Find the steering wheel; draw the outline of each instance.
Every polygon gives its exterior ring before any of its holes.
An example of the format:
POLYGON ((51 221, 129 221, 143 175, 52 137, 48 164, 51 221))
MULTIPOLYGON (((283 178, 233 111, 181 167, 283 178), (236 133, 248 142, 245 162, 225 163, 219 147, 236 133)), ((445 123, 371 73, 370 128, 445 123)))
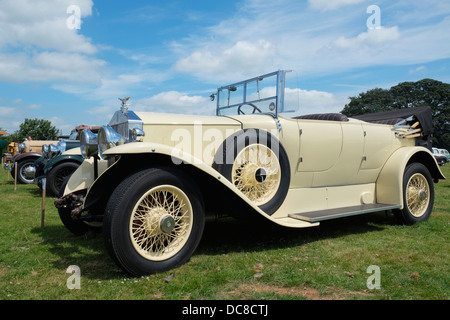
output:
POLYGON ((242 106, 247 105, 252 106, 250 107, 254 107, 253 108, 252 114, 254 114, 256 110, 257 111, 260 113, 262 113, 262 112, 258 107, 251 103, 245 103, 239 106, 237 112, 238 110, 238 114, 246 115, 245 114, 242 110, 241 111, 242 106))

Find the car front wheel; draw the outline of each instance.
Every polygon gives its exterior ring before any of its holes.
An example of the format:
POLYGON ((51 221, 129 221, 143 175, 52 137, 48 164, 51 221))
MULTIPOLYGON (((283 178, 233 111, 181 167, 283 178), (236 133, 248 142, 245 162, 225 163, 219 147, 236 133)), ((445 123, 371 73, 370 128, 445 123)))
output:
POLYGON ((35 170, 34 166, 33 166, 35 159, 27 159, 21 161, 17 163, 17 175, 18 173, 17 179, 19 183, 24 184, 31 184, 34 182, 35 170))
POLYGON ((75 170, 79 167, 79 164, 74 162, 66 162, 59 164, 50 171, 47 176, 47 187, 51 194, 58 195, 61 188, 66 178, 71 176, 75 170))
POLYGON ((103 227, 107 250, 118 265, 126 272, 134 276, 141 276, 170 270, 187 262, 200 242, 204 227, 204 214, 203 203, 197 187, 188 180, 181 171, 167 168, 152 168, 143 170, 129 176, 117 187, 111 196, 106 208, 103 227))

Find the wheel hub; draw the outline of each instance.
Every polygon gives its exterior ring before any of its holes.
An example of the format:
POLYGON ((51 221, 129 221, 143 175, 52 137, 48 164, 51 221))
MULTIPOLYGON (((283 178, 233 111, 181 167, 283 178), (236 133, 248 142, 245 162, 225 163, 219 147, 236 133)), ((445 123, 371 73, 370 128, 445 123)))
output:
POLYGON ((253 163, 247 163, 242 169, 242 180, 243 184, 246 188, 250 188, 254 187, 258 184, 263 184, 266 179, 267 175, 266 170, 253 163))
POLYGON ((258 168, 255 173, 255 178, 257 182, 262 183, 266 180, 267 174, 265 169, 263 168, 258 168))
POLYGON ((419 198, 422 202, 423 201, 427 199, 427 195, 426 191, 422 190, 420 190, 419 193, 419 198))
POLYGON ((23 172, 23 176, 27 179, 33 179, 35 175, 36 170, 35 170, 34 166, 30 165, 26 167, 25 167, 22 172, 23 172))
POLYGON ((144 224, 145 231, 149 234, 153 234, 170 233, 174 229, 175 223, 173 218, 164 208, 160 207, 151 208, 148 213, 145 219, 144 224))
POLYGON ((167 214, 161 217, 159 227, 162 232, 167 233, 171 233, 173 230, 175 226, 175 221, 173 217, 171 215, 167 214))

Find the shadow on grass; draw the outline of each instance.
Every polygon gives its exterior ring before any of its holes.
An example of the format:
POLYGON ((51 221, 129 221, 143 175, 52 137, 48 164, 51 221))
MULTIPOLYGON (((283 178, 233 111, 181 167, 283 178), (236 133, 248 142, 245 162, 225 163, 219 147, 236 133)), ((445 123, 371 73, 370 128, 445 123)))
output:
MULTIPOLYGON (((317 227, 298 229, 285 228, 272 224, 249 223, 230 218, 207 223, 201 242, 195 254, 216 255, 249 251, 253 252, 294 247, 325 239, 330 239, 352 234, 362 234, 368 232, 375 232, 384 230, 386 226, 395 224, 393 217, 384 213, 375 213, 364 215, 338 219, 323 222, 317 227)), ((114 262, 108 254, 104 245, 104 239, 101 233, 90 232, 82 236, 74 236, 63 226, 46 226, 42 228, 33 228, 32 232, 41 236, 43 240, 42 244, 48 246, 51 253, 60 258, 52 263, 55 268, 65 270, 71 265, 76 265, 80 267, 84 277, 106 280, 128 277, 114 262)))
POLYGON ((63 226, 46 226, 43 228, 33 228, 31 232, 41 236, 43 240, 42 245, 48 246, 51 253, 60 258, 52 262, 54 268, 66 270, 70 265, 78 265, 82 271, 84 277, 96 279, 106 280, 125 277, 123 272, 118 268, 108 254, 104 245, 104 239, 102 234, 91 231, 84 235, 80 236, 75 236, 63 226))
POLYGON ((199 247, 197 252, 210 255, 218 255, 232 252, 255 251, 262 251, 272 249, 287 248, 306 244, 317 241, 339 237, 352 234, 359 234, 384 230, 386 225, 394 225, 395 221, 391 213, 375 213, 326 221, 321 222, 319 226, 315 227, 303 228, 298 229, 282 227, 271 223, 254 223, 244 222, 230 218, 223 221, 218 221, 207 224, 199 247))

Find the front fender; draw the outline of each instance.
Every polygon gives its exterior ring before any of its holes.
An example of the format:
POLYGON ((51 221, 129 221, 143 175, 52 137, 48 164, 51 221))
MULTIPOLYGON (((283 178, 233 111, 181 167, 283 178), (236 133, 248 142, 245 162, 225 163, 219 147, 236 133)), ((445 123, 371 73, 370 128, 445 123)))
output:
POLYGON ((59 163, 68 161, 71 162, 76 162, 81 164, 83 161, 83 157, 80 155, 73 155, 69 154, 67 155, 63 154, 61 155, 56 157, 47 162, 44 167, 44 172, 46 172, 50 170, 59 163))
POLYGON ((117 162, 100 174, 89 189, 85 202, 85 208, 90 207, 95 200, 94 198, 98 196, 101 190, 105 190, 105 185, 111 185, 115 183, 111 180, 121 180, 130 173, 145 167, 160 166, 167 166, 174 167, 183 165, 187 165, 195 168, 206 174, 222 185, 224 185, 241 199, 249 204, 255 210, 261 214, 267 215, 246 198, 244 194, 235 188, 233 184, 209 165, 205 163, 197 157, 178 148, 155 143, 139 142, 120 145, 102 153, 107 157, 121 157, 117 162))
POLYGON ((440 179, 445 179, 432 153, 428 149, 421 147, 404 147, 395 151, 387 161, 381 171, 376 184, 377 203, 394 204, 403 206, 403 176, 407 165, 413 162, 417 162, 421 163, 427 167, 436 183, 440 179))
POLYGON ((16 154, 12 159, 13 162, 17 162, 25 158, 30 157, 37 158, 41 157, 41 155, 40 153, 32 152, 25 152, 27 153, 16 154))
MULTIPOLYGON (((127 176, 134 171, 149 167, 162 166, 178 167, 190 175, 194 181, 203 184, 199 187, 206 193, 215 193, 219 197, 230 197, 229 203, 231 203, 241 210, 250 213, 253 217, 256 212, 258 217, 263 217, 277 224, 292 227, 307 227, 313 225, 308 223, 298 223, 297 221, 293 224, 285 219, 277 219, 268 215, 254 204, 227 179, 209 165, 205 163, 198 158, 177 148, 161 144, 141 142, 122 145, 112 148, 102 153, 107 157, 118 157, 119 159, 112 165, 108 167, 105 171, 100 173, 98 178, 92 184, 88 190, 83 206, 83 210, 93 210, 94 214, 102 214, 109 196, 118 184, 127 176)), ((83 163, 82 167, 88 167, 83 163)))

